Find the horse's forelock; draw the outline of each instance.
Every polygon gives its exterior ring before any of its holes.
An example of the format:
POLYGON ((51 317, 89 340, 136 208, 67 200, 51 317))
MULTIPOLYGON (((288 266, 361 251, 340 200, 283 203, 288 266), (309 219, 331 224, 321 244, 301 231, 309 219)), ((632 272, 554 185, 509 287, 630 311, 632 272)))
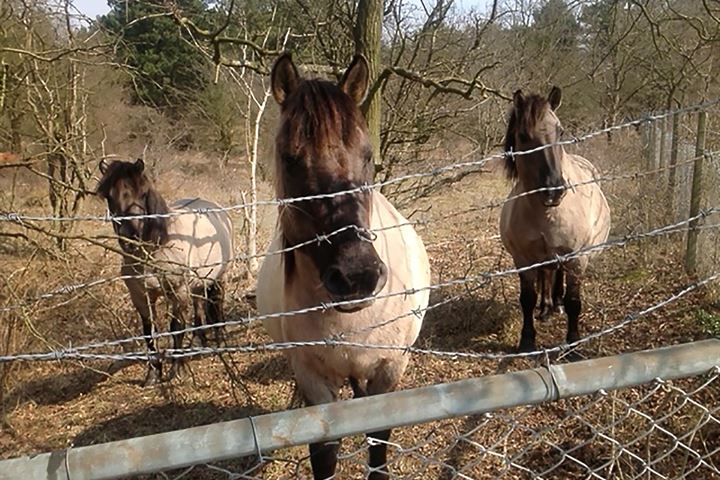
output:
POLYGON ((519 112, 513 107, 510 112, 504 146, 505 150, 504 167, 507 178, 513 180, 518 177, 517 166, 512 155, 506 152, 517 151, 515 136, 518 131, 523 132, 529 132, 534 130, 539 122, 543 119, 544 115, 549 107, 549 101, 544 97, 537 94, 533 94, 526 97, 523 102, 523 108, 519 112))
POLYGON ((303 81, 284 106, 285 116, 290 128, 282 133, 292 135, 288 140, 296 144, 310 144, 311 149, 315 151, 322 151, 330 145, 342 144, 351 145, 357 140, 356 135, 358 127, 362 125, 362 117, 358 108, 350 97, 346 94, 335 84, 324 80, 312 79, 303 81))
POLYGON ((119 179, 129 177, 130 173, 130 168, 134 165, 127 162, 117 161, 113 161, 107 168, 99 182, 95 192, 104 197, 108 197, 112 188, 119 179))
POLYGON ((540 95, 534 94, 527 97, 525 101, 521 119, 518 128, 519 128, 526 132, 534 130, 539 122, 543 119, 544 115, 549 107, 549 103, 547 99, 540 95))

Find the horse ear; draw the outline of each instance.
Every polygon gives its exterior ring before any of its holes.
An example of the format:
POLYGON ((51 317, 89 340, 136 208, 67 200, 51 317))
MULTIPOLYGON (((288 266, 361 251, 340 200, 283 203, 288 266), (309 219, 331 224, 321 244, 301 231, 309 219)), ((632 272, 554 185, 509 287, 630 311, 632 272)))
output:
POLYGON ((291 58, 291 54, 288 52, 281 55, 274 63, 271 73, 271 88, 273 96, 277 103, 282 106, 287 99, 297 88, 300 82, 300 76, 298 71, 291 58))
POLYGON ((521 111, 524 105, 525 101, 525 97, 521 89, 519 89, 514 92, 513 97, 513 104, 515 111, 521 111))
POLYGON ((560 88, 556 86, 553 86, 548 96, 548 100, 551 108, 554 112, 561 105, 562 99, 562 92, 560 88))
POLYGON ((99 169, 102 175, 105 175, 106 171, 107 172, 109 165, 106 159, 104 158, 100 160, 99 165, 99 169))
POLYGON ((369 69, 369 65, 364 55, 360 54, 356 54, 347 70, 345 72, 339 84, 340 88, 358 104, 361 104, 365 98, 369 85, 370 74, 369 69))
POLYGON ((143 160, 140 158, 138 158, 134 164, 139 173, 142 173, 144 170, 145 165, 143 160))

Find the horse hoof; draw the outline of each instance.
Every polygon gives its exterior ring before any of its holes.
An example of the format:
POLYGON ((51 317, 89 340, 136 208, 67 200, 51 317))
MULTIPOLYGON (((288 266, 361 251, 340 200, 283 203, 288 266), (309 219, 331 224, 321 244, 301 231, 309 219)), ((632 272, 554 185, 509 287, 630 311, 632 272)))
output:
POLYGON ((172 380, 176 378, 182 378, 186 374, 187 368, 184 362, 174 362, 172 366, 168 375, 168 380, 172 380))
POLYGON ((375 470, 369 473, 368 480, 386 480, 390 478, 389 476, 389 472, 385 466, 382 470, 375 470))
POLYGON ((199 346, 203 348, 207 348, 208 346, 207 336, 206 336, 203 331, 202 334, 199 332, 194 335, 193 340, 193 344, 199 343, 199 346), (195 341, 197 338, 197 342, 195 341))
POLYGON ((535 318, 541 322, 545 322, 549 321, 552 316, 553 312, 549 309, 545 309, 539 313, 535 318))
POLYGON ((156 385, 161 382, 161 373, 158 369, 150 368, 147 373, 146 377, 143 383, 143 387, 148 387, 156 385))
POLYGON ((553 312, 554 314, 563 315, 565 314, 565 310, 563 306, 561 305, 557 305, 553 307, 553 312))

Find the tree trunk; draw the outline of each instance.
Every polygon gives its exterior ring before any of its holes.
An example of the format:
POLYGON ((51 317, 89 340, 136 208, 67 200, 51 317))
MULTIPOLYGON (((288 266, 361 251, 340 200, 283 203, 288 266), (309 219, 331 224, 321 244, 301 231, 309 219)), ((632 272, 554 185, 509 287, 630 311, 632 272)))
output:
MULTIPOLYGON (((370 86, 378 79, 381 63, 381 41, 383 14, 383 0, 359 0, 357 20, 354 31, 354 37, 356 52, 365 55, 368 61, 370 69, 370 86)), ((381 104, 381 89, 373 89, 362 106, 362 110, 367 120, 375 165, 377 173, 382 166, 380 150, 381 104)))

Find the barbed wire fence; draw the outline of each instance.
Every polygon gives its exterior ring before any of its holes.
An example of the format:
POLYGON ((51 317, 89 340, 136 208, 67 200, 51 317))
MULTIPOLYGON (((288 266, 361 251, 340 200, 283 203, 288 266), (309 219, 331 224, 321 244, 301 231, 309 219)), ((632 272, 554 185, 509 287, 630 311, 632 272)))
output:
MULTIPOLYGON (((720 422, 718 418, 718 369, 720 358, 716 345, 705 353, 706 365, 682 376, 652 376, 650 384, 625 391, 608 393, 612 386, 599 386, 590 392, 577 392, 545 399, 559 402, 425 424, 423 429, 388 442, 394 478, 710 478, 720 474, 720 422)), ((235 354, 258 354, 308 346, 350 346, 379 349, 400 349, 415 356, 426 356, 444 361, 528 359, 539 362, 551 372, 566 354, 589 342, 609 336, 716 283, 720 275, 717 267, 720 200, 717 195, 720 138, 703 131, 707 147, 696 142, 700 128, 692 129, 692 117, 677 121, 678 131, 666 136, 669 144, 646 149, 641 163, 569 188, 579 188, 588 183, 599 183, 610 198, 614 216, 619 217, 625 233, 616 228, 609 241, 521 269, 505 268, 470 273, 431 284, 430 292, 459 288, 463 291, 431 302, 424 313, 444 307, 469 293, 476 294, 498 279, 512 277, 523 270, 669 238, 683 240, 697 234, 694 273, 682 288, 642 308, 628 312, 570 345, 559 345, 527 353, 485 352, 387 344, 365 344, 353 339, 364 331, 352 331, 312 342, 248 343, 240 339, 248 326, 274 316, 291 316, 353 303, 341 302, 322 304, 291 312, 261 316, 248 313, 217 324, 187 327, 182 334, 224 327, 225 343, 210 347, 165 348, 155 355, 143 350, 145 335, 127 335, 108 340, 60 346, 45 341, 43 350, 1 352, 0 365, 48 361, 118 361, 145 362, 152 357, 188 358, 235 354), (704 161, 700 207, 693 211, 693 175, 704 161), (638 190, 629 201, 611 201, 628 193, 627 180, 638 190), (628 213, 633 202, 646 203, 641 216, 628 213), (662 206, 651 203, 663 198, 662 206)), ((161 475, 165 478, 296 478, 307 475, 309 460, 297 450, 285 457, 281 451, 262 452, 258 438, 253 438, 257 455, 224 463, 202 463, 161 475)), ((8 279, 1 314, 27 320, 39 309, 49 312, 67 305, 98 288, 121 282, 129 276, 117 275, 68 283, 46 291, 17 295, 8 279)), ((452 171, 480 168, 502 158, 501 154, 452 164, 337 193, 292 199, 259 201, 254 205, 276 208, 307 200, 358 193, 395 185, 398 192, 420 191, 429 183, 452 171)), ((659 120, 702 112, 714 112, 719 100, 651 115, 559 142, 563 146, 575 145, 582 151, 585 141, 613 132, 639 127, 644 138, 652 138, 642 129, 655 128, 659 120)), ((122 219, 93 215, 62 217, 15 212, 0 213, 0 223, 25 232, 43 232, 43 222, 110 222, 122 219)), ((366 474, 367 440, 346 440, 338 479, 366 474)), ((495 210, 514 197, 478 204, 438 218, 422 218, 385 228, 400 228, 408 224, 425 230, 454 217, 495 210)), ((331 242, 334 236, 351 229, 362 239, 372 241, 377 232, 351 225, 285 249, 252 256, 256 259, 289 251, 317 242, 331 242)), ((198 276, 198 272, 173 264, 163 275, 198 276)), ((112 235, 78 235, 77 241, 117 241, 112 235)), ((400 317, 379 319, 371 328, 381 328, 415 312, 407 312, 400 317)), ((242 203, 219 210, 240 213, 251 204, 242 203)), ((156 341, 181 332, 158 332, 152 336, 156 341)), ((250 256, 238 254, 230 262, 244 263, 250 256)), ((388 296, 411 294, 415 289, 382 294, 388 296)), ((320 437, 296 441, 292 445, 315 441, 320 437)), ((66 464, 67 478, 77 478, 66 464)), ((611 165, 600 165, 602 172, 612 171, 611 165)), ((180 214, 140 215, 144 218, 180 214)), ((520 156, 539 149, 512 153, 520 156)))

